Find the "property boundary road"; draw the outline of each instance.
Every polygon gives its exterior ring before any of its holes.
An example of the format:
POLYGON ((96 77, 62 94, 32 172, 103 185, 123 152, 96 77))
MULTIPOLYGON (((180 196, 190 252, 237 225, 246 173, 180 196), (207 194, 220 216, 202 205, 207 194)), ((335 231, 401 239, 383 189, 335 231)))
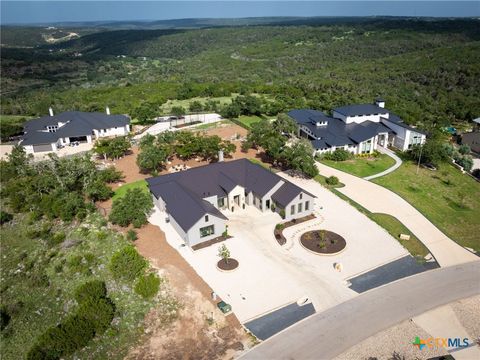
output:
POLYGON ((331 359, 355 345, 379 332, 420 314, 443 305, 465 298, 480 294, 480 260, 468 263, 432 270, 399 280, 363 293, 323 312, 314 315, 296 324, 272 337, 243 355, 240 359, 331 359))

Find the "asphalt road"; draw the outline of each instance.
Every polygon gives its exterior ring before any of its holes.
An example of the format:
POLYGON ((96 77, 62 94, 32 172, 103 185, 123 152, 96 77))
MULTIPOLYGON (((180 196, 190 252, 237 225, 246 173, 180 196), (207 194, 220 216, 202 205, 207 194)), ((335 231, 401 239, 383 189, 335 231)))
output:
POLYGON ((396 324, 442 305, 461 299, 480 294, 480 261, 473 262, 432 270, 399 280, 363 293, 356 297, 306 319, 277 334, 251 350, 241 357, 242 360, 253 359, 331 359, 355 345, 380 331, 390 328, 396 324))

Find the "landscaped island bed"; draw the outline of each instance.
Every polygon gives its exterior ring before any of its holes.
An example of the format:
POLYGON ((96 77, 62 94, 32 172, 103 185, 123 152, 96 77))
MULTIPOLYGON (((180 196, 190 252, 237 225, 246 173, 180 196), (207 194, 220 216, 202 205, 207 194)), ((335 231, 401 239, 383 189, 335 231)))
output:
POLYGON ((239 262, 236 259, 230 258, 226 259, 222 259, 217 262, 217 266, 220 270, 227 271, 231 271, 235 269, 239 266, 239 262))
POLYGON ((480 209, 480 184, 470 177, 462 173, 449 164, 442 164, 438 171, 433 171, 419 167, 417 176, 417 165, 406 160, 396 171, 383 177, 377 178, 374 182, 395 192, 419 210, 436 226, 448 236, 461 245, 480 251, 480 223, 479 219, 480 209))
POLYGON ((391 167, 395 164, 395 160, 389 156, 384 154, 379 154, 375 157, 356 157, 355 159, 343 161, 321 160, 321 163, 341 171, 360 177, 365 177, 377 174, 391 167))
POLYGON ((333 232, 325 230, 315 230, 313 231, 308 231, 301 235, 300 241, 303 247, 313 252, 320 254, 335 254, 340 252, 346 247, 346 243, 345 239, 341 236, 333 232))
POLYGON ((298 219, 294 219, 290 221, 288 221, 284 223, 280 223, 276 225, 274 232, 275 237, 277 241, 280 245, 284 245, 286 243, 286 239, 283 235, 283 230, 291 226, 297 225, 304 222, 314 219, 316 217, 313 215, 309 215, 298 219))

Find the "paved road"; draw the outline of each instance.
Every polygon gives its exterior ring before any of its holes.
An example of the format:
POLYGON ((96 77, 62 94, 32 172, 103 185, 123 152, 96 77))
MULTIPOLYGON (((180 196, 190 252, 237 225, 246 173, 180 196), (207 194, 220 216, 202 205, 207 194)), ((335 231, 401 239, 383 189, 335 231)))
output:
MULTIPOLYGON (((332 168, 317 162, 317 166, 320 172, 323 176, 337 176, 341 182, 345 184, 345 187, 336 189, 341 192, 370 211, 376 213, 383 213, 391 215, 395 217, 417 236, 417 238, 425 244, 437 261, 440 266, 448 266, 473 261, 479 259, 476 255, 465 249, 449 238, 436 227, 417 210, 400 196, 389 190, 383 187, 371 182, 332 168)), ((298 183, 306 183, 306 181, 295 181, 298 183)))
POLYGON ((314 315, 274 336, 245 354, 241 359, 332 359, 354 345, 387 328, 437 307, 465 298, 480 294, 480 260, 469 263, 433 270, 412 276, 369 291, 325 311, 314 315))
POLYGON ((384 176, 394 171, 399 167, 401 166, 402 162, 402 160, 392 151, 382 147, 380 146, 377 148, 379 152, 385 154, 389 156, 395 160, 395 164, 391 167, 380 173, 366 177, 362 178, 366 180, 371 180, 379 177, 384 176))

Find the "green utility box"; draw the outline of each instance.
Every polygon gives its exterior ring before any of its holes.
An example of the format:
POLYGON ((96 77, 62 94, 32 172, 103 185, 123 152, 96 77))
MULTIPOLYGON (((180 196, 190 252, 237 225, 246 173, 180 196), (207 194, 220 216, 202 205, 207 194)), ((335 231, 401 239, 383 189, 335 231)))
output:
POLYGON ((222 313, 226 314, 230 312, 231 312, 232 309, 230 304, 224 303, 226 302, 222 301, 218 303, 217 306, 222 312, 222 313))

